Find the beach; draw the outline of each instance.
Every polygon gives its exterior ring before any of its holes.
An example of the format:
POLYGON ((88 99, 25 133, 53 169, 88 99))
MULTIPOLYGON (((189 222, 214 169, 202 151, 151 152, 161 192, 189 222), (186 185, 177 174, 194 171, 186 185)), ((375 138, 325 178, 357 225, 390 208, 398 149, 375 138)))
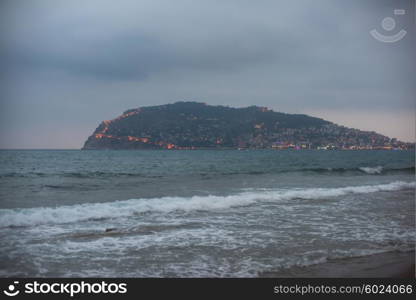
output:
POLYGON ((305 267, 295 267, 278 271, 271 271, 260 273, 258 277, 277 278, 281 277, 284 278, 292 277, 291 278, 353 278, 415 278, 415 251, 409 251, 407 252, 392 252, 382 253, 359 257, 335 259, 323 263, 305 267))

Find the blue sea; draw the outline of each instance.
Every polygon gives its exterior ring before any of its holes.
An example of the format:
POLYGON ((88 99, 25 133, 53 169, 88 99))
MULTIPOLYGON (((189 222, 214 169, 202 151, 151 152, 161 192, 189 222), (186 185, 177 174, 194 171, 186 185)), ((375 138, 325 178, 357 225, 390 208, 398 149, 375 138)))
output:
POLYGON ((415 239, 415 152, 405 151, 361 151, 271 150, 117 151, 39 150, 2 150, 0 154, 0 276, 35 277, 244 277, 255 277, 264 272, 274 271, 283 273, 293 267, 305 267, 339 259, 389 252, 403 252, 414 250, 415 239))

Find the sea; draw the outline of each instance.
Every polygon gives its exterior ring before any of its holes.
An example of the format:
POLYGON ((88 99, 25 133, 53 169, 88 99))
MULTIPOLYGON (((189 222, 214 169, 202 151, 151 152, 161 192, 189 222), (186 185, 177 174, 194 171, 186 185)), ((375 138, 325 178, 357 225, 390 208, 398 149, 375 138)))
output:
POLYGON ((1 150, 0 155, 0 277, 256 277, 265 272, 283 272, 294 267, 306 267, 336 260, 388 252, 407 252, 415 249, 415 156, 413 151, 223 150, 84 151, 78 150, 1 150))

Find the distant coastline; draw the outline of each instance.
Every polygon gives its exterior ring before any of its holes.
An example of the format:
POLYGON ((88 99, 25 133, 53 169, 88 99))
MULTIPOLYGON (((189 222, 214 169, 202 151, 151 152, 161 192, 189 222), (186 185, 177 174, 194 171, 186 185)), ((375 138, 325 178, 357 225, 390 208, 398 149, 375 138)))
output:
MULTIPOLYGON (((365 148, 361 149, 350 149, 346 148, 336 149, 302 149, 286 148, 282 149, 270 148, 218 148, 220 147, 213 148, 205 147, 207 148, 187 147, 179 147, 170 149, 162 148, 149 148, 145 149, 141 148, 129 149, 109 149, 105 148, 99 149, 90 149, 86 148, 74 149, 21 149, 24 150, 58 150, 67 151, 71 150, 94 151, 106 151, 110 150, 125 151, 160 151, 196 151, 201 150, 224 151, 238 151, 261 150, 284 151, 411 151, 415 148, 409 148, 387 149, 376 149, 378 148, 370 149, 365 148)), ((2 149, 5 150, 21 150, 19 149, 2 149)))
POLYGON ((305 115, 276 112, 265 107, 252 106, 243 108, 235 108, 223 106, 212 106, 204 103, 190 102, 177 102, 172 104, 144 107, 128 110, 115 119, 103 121, 86 141, 82 149, 89 150, 111 149, 116 150, 142 149, 193 150, 263 149, 284 150, 288 149, 301 150, 402 150, 415 149, 414 143, 408 143, 373 132, 359 130, 338 125, 322 119, 305 115))

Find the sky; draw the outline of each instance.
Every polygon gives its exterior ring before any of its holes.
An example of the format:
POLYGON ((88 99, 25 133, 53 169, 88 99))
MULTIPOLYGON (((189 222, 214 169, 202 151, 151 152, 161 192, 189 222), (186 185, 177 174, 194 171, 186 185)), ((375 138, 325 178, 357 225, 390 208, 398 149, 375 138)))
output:
POLYGON ((266 106, 276 111, 307 114, 323 118, 341 125, 376 132, 405 141, 415 141, 416 84, 415 13, 414 1, 386 0, 260 0, 256 1, 240 0, 138 0, 134 1, 82 0, 49 0, 27 1, 2 0, 0 6, 0 148, 78 149, 101 121, 115 118, 127 109, 185 101, 196 101, 216 105, 243 107, 253 105, 266 106), (405 29, 406 35, 395 43, 386 43, 375 39, 369 32, 374 29, 386 36, 392 36, 405 29), (394 15, 394 9, 405 9, 405 14, 394 15))

